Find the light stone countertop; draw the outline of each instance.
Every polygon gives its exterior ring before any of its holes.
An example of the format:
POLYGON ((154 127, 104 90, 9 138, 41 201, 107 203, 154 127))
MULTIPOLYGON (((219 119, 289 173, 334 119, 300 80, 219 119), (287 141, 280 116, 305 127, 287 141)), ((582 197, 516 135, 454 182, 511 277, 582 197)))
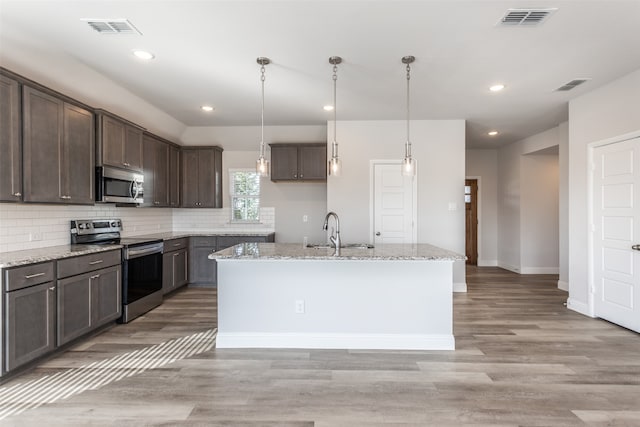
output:
POLYGON ((274 243, 244 243, 217 252, 211 253, 208 259, 225 260, 332 260, 378 260, 385 261, 417 260, 452 261, 465 260, 466 256, 428 244, 407 245, 403 244, 393 244, 379 245, 373 249, 353 248, 341 248, 339 256, 334 256, 335 248, 308 248, 298 244, 274 243))
POLYGON ((112 250, 120 250, 123 246, 118 244, 100 245, 88 245, 83 244, 79 245, 64 245, 17 251, 0 253, 0 269, 14 267, 24 265, 85 255, 93 253, 104 252, 112 250))
MULTIPOLYGON (((7 268, 73 257, 112 250, 121 249, 122 245, 117 244, 101 245, 70 245, 64 245, 47 247, 0 253, 0 270, 7 268)), ((144 238, 169 240, 188 237, 203 236, 267 236, 275 232, 272 231, 237 231, 228 229, 222 232, 208 230, 207 232, 172 232, 127 236, 123 236, 123 238, 144 238)))
POLYGON ((191 237, 228 236, 255 236, 264 237, 275 233, 274 231, 264 230, 237 230, 223 229, 219 231, 215 230, 209 230, 201 232, 197 231, 179 231, 149 234, 130 236, 126 237, 133 237, 158 238, 164 240, 168 240, 191 237))

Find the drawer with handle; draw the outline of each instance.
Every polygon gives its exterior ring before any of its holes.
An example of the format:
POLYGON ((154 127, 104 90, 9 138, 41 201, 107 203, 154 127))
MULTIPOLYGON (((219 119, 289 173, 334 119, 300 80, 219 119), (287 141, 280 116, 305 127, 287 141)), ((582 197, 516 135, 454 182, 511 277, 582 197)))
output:
POLYGON ((188 239, 186 238, 179 238, 177 239, 168 240, 164 241, 163 253, 164 251, 165 253, 174 251, 188 247, 188 239))
POLYGON ((33 264, 12 268, 5 270, 5 291, 9 292, 54 280, 54 261, 48 261, 48 262, 33 264))
POLYGON ((57 278, 62 278, 77 275, 111 266, 121 264, 121 250, 113 250, 111 251, 94 253, 71 258, 60 259, 57 263, 57 278))

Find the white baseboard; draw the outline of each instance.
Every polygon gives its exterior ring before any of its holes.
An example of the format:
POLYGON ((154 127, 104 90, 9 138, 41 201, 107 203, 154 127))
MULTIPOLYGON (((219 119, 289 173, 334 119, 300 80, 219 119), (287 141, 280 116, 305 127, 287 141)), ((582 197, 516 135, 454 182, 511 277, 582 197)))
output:
POLYGON ((516 273, 520 274, 520 268, 516 266, 514 266, 500 262, 498 260, 498 264, 497 266, 503 269, 516 273))
POLYGON ((453 285, 453 292, 467 293, 467 286, 466 282, 454 282, 453 285))
POLYGON ((329 334, 311 333, 307 334, 289 333, 248 333, 218 332, 216 339, 216 348, 275 348, 336 349, 383 349, 398 350, 402 349, 409 350, 455 350, 455 339, 453 335, 441 334, 430 335, 426 334, 329 334))
POLYGON ((486 260, 478 259, 477 264, 478 266, 487 267, 497 267, 498 265, 498 261, 496 260, 486 260))
POLYGON ((559 274, 559 267, 522 267, 521 272, 521 274, 559 274))
POLYGON ((594 315, 590 313, 590 310, 588 304, 578 301, 575 300, 571 298, 567 298, 567 308, 572 310, 589 317, 595 317, 594 315))
POLYGON ((559 280, 558 281, 557 285, 558 289, 568 292, 569 291, 569 287, 568 282, 567 282, 559 280))

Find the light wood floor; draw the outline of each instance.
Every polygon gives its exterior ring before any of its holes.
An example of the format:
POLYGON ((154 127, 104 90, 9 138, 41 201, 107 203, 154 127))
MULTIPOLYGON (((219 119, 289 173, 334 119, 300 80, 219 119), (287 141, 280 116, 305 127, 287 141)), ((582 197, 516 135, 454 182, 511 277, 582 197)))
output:
MULTIPOLYGON (((210 350, 148 370, 3 419, 0 425, 37 426, 115 425, 122 426, 164 425, 213 426, 373 426, 377 425, 452 426, 468 425, 503 426, 640 426, 640 339, 639 335, 601 320, 586 318, 563 307, 567 294, 556 289, 557 276, 521 276, 495 268, 468 268, 468 294, 454 294, 456 351, 236 350, 210 350)), ((161 307, 131 323, 112 328, 0 386, 0 393, 6 388, 77 367, 96 360, 105 359, 213 328, 215 324, 215 290, 185 289, 168 298, 161 307)))

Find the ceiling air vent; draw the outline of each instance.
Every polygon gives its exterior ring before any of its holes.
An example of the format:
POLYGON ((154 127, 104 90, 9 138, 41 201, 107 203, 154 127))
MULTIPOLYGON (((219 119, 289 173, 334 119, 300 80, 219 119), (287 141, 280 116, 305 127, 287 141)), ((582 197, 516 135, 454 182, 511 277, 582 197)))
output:
POLYGON ((126 19, 82 19, 82 21, 87 22, 88 25, 100 34, 127 34, 142 35, 142 33, 130 22, 126 19))
POLYGON ((548 18, 551 14, 557 10, 556 8, 547 8, 543 9, 508 9, 506 14, 502 18, 498 24, 502 26, 532 26, 539 25, 548 18))
POLYGON ((556 89, 554 90, 557 91, 567 91, 571 90, 580 85, 590 80, 589 78, 581 78, 579 79, 575 79, 567 83, 556 89))

